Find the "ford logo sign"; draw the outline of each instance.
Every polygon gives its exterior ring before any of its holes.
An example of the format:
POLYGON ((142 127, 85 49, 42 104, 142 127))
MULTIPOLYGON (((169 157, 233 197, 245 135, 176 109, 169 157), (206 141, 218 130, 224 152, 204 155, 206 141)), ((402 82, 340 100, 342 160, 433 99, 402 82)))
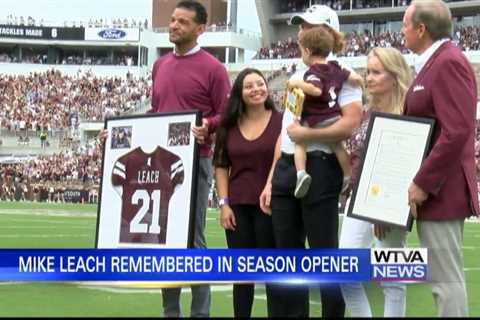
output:
POLYGON ((98 34, 101 38, 106 39, 121 39, 125 37, 126 36, 126 32, 123 31, 118 29, 107 29, 100 31, 98 34))

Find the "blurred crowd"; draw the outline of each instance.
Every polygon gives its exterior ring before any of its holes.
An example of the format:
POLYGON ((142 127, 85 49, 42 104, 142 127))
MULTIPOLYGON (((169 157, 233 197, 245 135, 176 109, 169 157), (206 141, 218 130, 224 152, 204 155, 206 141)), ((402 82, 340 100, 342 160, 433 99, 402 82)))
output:
MULTIPOLYGON (((105 18, 99 18, 95 19, 91 18, 87 21, 64 21, 63 24, 64 27, 85 27, 94 28, 92 27, 101 28, 135 28, 148 29, 149 25, 148 19, 143 20, 138 18, 137 19, 133 18, 113 18, 109 19, 105 18)), ((60 26, 57 24, 46 21, 42 18, 43 19, 36 19, 30 16, 26 17, 22 16, 16 16, 12 14, 8 14, 1 24, 21 26, 34 26, 38 27, 49 26, 60 26)))
MULTIPOLYGON (((102 28, 103 27, 126 28, 137 28, 148 29, 148 18, 143 21, 139 19, 135 20, 134 18, 129 19, 125 18, 123 20, 119 18, 115 19, 111 19, 109 23, 107 18, 103 19, 89 19, 87 26, 91 28, 92 27, 102 28)), ((80 26, 84 26, 82 22, 79 22, 80 26)), ((64 25, 67 26, 69 22, 65 22, 64 25)))
MULTIPOLYGON (((49 136, 54 134, 55 129, 77 127, 81 118, 92 120, 100 120, 106 116, 115 115, 127 111, 126 104, 147 99, 150 93, 151 81, 142 79, 137 80, 130 76, 126 80, 115 78, 98 78, 89 73, 80 74, 76 77, 67 77, 56 70, 39 74, 32 74, 28 77, 20 76, 0 76, 0 115, 2 126, 20 133, 32 128, 38 132, 48 131, 49 136)), ((82 196, 85 202, 92 201, 98 198, 98 188, 101 172, 101 148, 99 141, 95 139, 84 145, 74 144, 69 150, 50 155, 39 156, 34 159, 14 164, 0 165, 0 200, 64 201, 64 193, 71 189, 83 190, 82 196)), ((281 69, 264 73, 270 83, 282 75, 287 77, 296 71, 296 64, 284 65, 281 69)), ((477 119, 477 126, 475 148, 477 170, 480 178, 480 121, 477 119)), ((281 107, 285 91, 281 89, 271 90, 271 95, 277 107, 281 107)))
POLYGON ((458 44, 460 48, 464 51, 468 51, 479 50, 480 48, 479 39, 480 41, 480 27, 476 26, 466 26, 468 27, 457 28, 454 33, 454 39, 458 44))
POLYGON ((2 23, 3 24, 9 25, 24 26, 44 26, 44 20, 42 19, 37 20, 30 16, 26 18, 22 16, 15 16, 12 14, 8 14, 2 23))
MULTIPOLYGON (((326 5, 337 11, 342 10, 350 10, 350 6, 353 10, 357 9, 376 8, 381 7, 404 6, 408 6, 412 0, 351 0, 353 1, 347 0, 287 0, 289 1, 282 0, 278 0, 279 8, 279 12, 284 13, 301 12, 306 10, 311 4, 315 4, 326 5)), ((446 0, 446 2, 463 1, 465 0, 446 0)))
POLYGON ((477 172, 477 180, 480 180, 480 119, 477 119, 475 143, 475 156, 477 172))
POLYGON ((345 42, 344 49, 342 56, 355 56, 366 55, 372 48, 377 47, 393 47, 397 49, 403 53, 408 53, 408 49, 404 48, 404 40, 403 35, 399 32, 385 32, 378 35, 374 36, 368 31, 364 33, 358 33, 354 32, 346 34, 344 42, 345 42))
MULTIPOLYGON (((344 43, 345 43, 343 52, 338 56, 357 56, 366 55, 372 47, 395 47, 403 53, 408 53, 408 51, 404 46, 404 39, 401 32, 385 32, 375 35, 367 30, 362 33, 353 32, 345 34, 344 43)), ((299 58, 301 55, 296 41, 289 37, 288 39, 274 43, 269 47, 262 48, 257 52, 256 59, 282 59, 299 58)), ((479 37, 480 27, 476 26, 463 27, 455 28, 453 36, 453 40, 463 51, 479 50, 480 46, 479 37)))
MULTIPOLYGON (((409 51, 403 46, 404 42, 403 37, 400 32, 387 32, 374 36, 370 32, 366 31, 365 33, 358 33, 354 32, 346 34, 344 40, 344 51, 338 55, 341 56, 355 56, 366 55, 371 48, 379 46, 380 47, 395 47, 405 54, 409 51)), ((283 59, 300 58, 301 54, 297 42, 290 37, 287 39, 273 44, 269 47, 265 47, 260 49, 256 56, 257 59, 283 59)))
POLYGON ((273 44, 269 47, 264 47, 260 49, 256 56, 257 59, 287 59, 296 58, 300 57, 300 53, 298 45, 296 41, 291 36, 289 38, 283 41, 278 41, 277 43, 273 44))
MULTIPOLYGON (((0 201, 34 201, 65 202, 64 192, 69 189, 81 190, 85 202, 96 202, 98 198, 98 190, 101 173, 101 146, 98 140, 92 140, 84 146, 80 146, 66 152, 45 156, 40 156, 35 159, 15 164, 0 165, 0 201)), ((480 120, 477 120, 475 151, 477 170, 477 174, 480 178, 480 120)), ((283 96, 283 91, 274 91, 271 95, 278 95, 280 100, 283 96)))
POLYGON ((29 53, 27 52, 23 53, 22 58, 18 59, 15 55, 8 53, 0 53, 0 62, 11 63, 22 63, 45 64, 79 65, 108 65, 129 66, 136 65, 136 58, 127 54, 121 55, 117 55, 113 57, 101 56, 88 56, 84 57, 80 55, 68 55, 52 63, 48 61, 48 57, 46 53, 29 53))
MULTIPOLYGON (((288 79, 292 75, 296 72, 297 68, 297 63, 293 63, 289 65, 284 65, 280 70, 269 72, 271 73, 266 73, 266 79, 269 84, 277 78, 283 75, 288 79)), ((283 107, 285 95, 285 86, 278 87, 276 88, 270 89, 270 95, 277 109, 281 111, 283 107)))
POLYGON ((28 76, 0 75, 0 112, 1 126, 11 131, 18 131, 22 125, 28 130, 38 130, 38 128, 48 128, 52 131, 68 128, 72 125, 73 119, 92 121, 100 121, 109 116, 117 115, 135 110, 138 105, 146 102, 150 95, 151 80, 142 78, 136 79, 130 75, 125 79, 115 77, 99 78, 90 73, 79 73, 73 77, 65 75, 58 71, 51 70, 44 73, 33 73, 28 76))
MULTIPOLYGON (((282 1, 278 1, 279 5, 279 13, 283 13, 304 12, 310 5, 310 1, 312 5, 315 4, 326 5, 330 7, 335 10, 343 10, 350 9, 350 0, 311 0, 313 1, 305 0, 292 0, 284 1, 280 0, 282 1)), ((366 1, 369 2, 377 2, 375 1, 366 1)))
MULTIPOLYGON (((0 200, 5 201, 33 200, 40 201, 56 201, 61 202, 65 201, 63 194, 67 188, 83 189, 88 188, 94 195, 100 182, 101 168, 101 148, 98 140, 93 140, 83 146, 79 146, 68 151, 46 156, 40 156, 32 160, 13 164, 0 165, 0 200), (45 193, 47 197, 42 197, 40 193, 45 193)), ((85 201, 89 201, 88 196, 85 196, 85 201)))

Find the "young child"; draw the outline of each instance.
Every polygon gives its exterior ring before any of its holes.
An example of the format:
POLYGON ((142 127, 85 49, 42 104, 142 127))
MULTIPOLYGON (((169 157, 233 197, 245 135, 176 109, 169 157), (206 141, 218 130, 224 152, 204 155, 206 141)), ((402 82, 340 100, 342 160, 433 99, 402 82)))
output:
MULTIPOLYGON (((336 53, 341 51, 343 47, 343 35, 337 32, 333 35, 323 27, 317 27, 304 31, 299 39, 299 45, 302 55, 303 62, 309 67, 302 80, 289 80, 287 84, 288 89, 300 88, 304 93, 305 97, 300 122, 304 125, 311 127, 326 127, 337 121, 341 116, 341 111, 337 101, 338 95, 345 81, 355 86, 363 86, 363 80, 360 75, 342 68, 337 62, 327 62, 327 56, 332 52, 336 53)), ((295 191, 295 197, 300 198, 304 197, 310 188, 311 177, 306 171, 306 150, 305 145, 296 143, 294 157, 297 174, 297 181, 295 191)), ((330 146, 336 155, 344 174, 344 188, 347 184, 351 173, 349 157, 341 142, 330 146)))

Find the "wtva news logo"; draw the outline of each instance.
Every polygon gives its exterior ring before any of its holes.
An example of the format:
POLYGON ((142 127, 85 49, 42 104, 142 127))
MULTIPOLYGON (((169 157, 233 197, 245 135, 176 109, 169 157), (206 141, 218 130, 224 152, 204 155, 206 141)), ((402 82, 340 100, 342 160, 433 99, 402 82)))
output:
POLYGON ((383 249, 371 249, 372 280, 381 281, 397 281, 418 282, 427 280, 427 269, 428 261, 426 248, 414 249, 385 248, 383 249))

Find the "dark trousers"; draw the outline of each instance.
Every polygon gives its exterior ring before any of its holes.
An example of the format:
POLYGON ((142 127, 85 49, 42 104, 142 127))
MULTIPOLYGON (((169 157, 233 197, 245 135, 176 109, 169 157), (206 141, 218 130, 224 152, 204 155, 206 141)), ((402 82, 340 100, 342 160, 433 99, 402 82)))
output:
MULTIPOLYGON (((249 205, 232 205, 231 207, 234 213, 236 221, 236 227, 234 231, 230 230, 226 230, 226 235, 228 247, 233 249, 250 248, 275 248, 275 243, 273 235, 273 229, 271 216, 264 214, 261 210, 259 206, 249 205)), ((235 317, 250 317, 254 298, 254 284, 233 284, 233 299, 234 313, 235 317)), ((269 315, 274 312, 276 302, 274 298, 274 294, 275 288, 266 283, 267 306, 269 315)))
MULTIPOLYGON (((211 158, 205 157, 201 157, 199 163, 197 190, 197 198, 195 214, 194 235, 194 248, 206 248, 205 234, 204 233, 206 221, 206 212, 208 201, 208 194, 212 182, 213 170, 211 162, 211 158)), ((191 292, 192 296, 190 317, 210 317, 211 293, 209 284, 204 284, 196 285, 191 285, 191 292)), ((182 287, 176 288, 166 288, 162 289, 162 296, 164 313, 165 317, 181 317, 180 299, 182 287)))
MULTIPOLYGON (((306 166, 307 172, 313 177, 308 194, 302 199, 297 199, 293 196, 296 180, 296 173, 293 156, 283 154, 276 165, 272 181, 272 198, 271 203, 274 232, 277 248, 304 248, 306 237, 310 248, 338 248, 338 199, 343 179, 342 171, 334 154, 329 154, 318 151, 307 153, 307 162, 306 166)), ((284 286, 277 298, 280 308, 278 316, 297 317, 309 317, 309 293, 307 287, 284 286)), ((343 317, 345 309, 343 298, 338 284, 326 284, 321 286, 322 317, 343 317)))

